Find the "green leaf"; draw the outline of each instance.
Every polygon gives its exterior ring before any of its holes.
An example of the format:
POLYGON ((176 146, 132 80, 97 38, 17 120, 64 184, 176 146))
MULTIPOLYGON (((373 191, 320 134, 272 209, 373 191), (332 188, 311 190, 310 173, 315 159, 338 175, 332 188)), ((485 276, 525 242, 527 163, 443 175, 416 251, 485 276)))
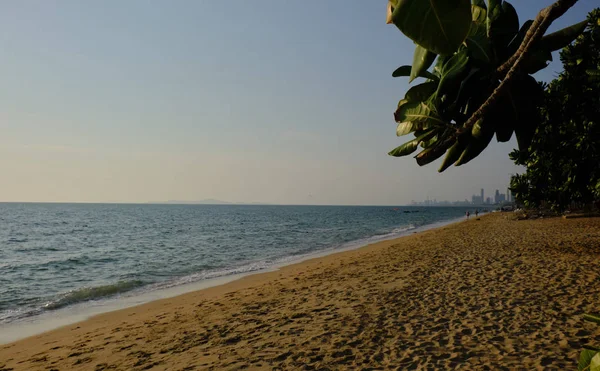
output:
MULTIPOLYGON (((404 65, 396 69, 392 74, 393 77, 407 77, 411 75, 412 66, 408 65, 404 65)), ((439 80, 439 77, 427 71, 423 71, 419 76, 433 80, 439 80)))
POLYGON ((486 120, 493 121, 495 125, 496 138, 498 142, 508 142, 512 136, 514 129, 514 125, 519 122, 520 119, 519 106, 525 104, 529 104, 529 102, 520 102, 516 100, 510 88, 504 95, 500 97, 495 109, 486 117, 486 120))
POLYGON ((519 30, 519 20, 518 15, 515 8, 507 1, 503 1, 502 6, 503 14, 500 19, 503 25, 502 31, 511 36, 510 41, 514 36, 519 30))
POLYGON ((472 16, 472 21, 477 23, 486 24, 487 16, 487 10, 484 3, 483 2, 483 6, 475 4, 473 4, 471 8, 472 16))
POLYGON ((438 138, 437 134, 436 136, 433 136, 424 140, 420 143, 421 147, 425 149, 430 147, 437 143, 438 139, 438 138))
POLYGON ((595 81, 600 80, 600 70, 597 70, 589 69, 585 71, 586 73, 589 77, 590 81, 595 81))
POLYGON ((585 71, 586 73, 587 74, 592 77, 600 77, 600 70, 597 70, 589 69, 585 71))
POLYGON ((515 132, 520 151, 526 151, 532 140, 540 120, 537 108, 543 101, 544 97, 542 88, 532 76, 527 75, 513 81, 511 88, 511 93, 517 109, 517 120, 515 123, 515 132))
POLYGON ((522 67, 524 71, 528 74, 533 74, 547 67, 548 66, 548 62, 553 60, 551 52, 549 50, 541 49, 534 48, 526 57, 523 63, 522 67))
POLYGON ((437 141, 437 137, 439 133, 440 129, 439 127, 435 127, 435 128, 427 130, 420 130, 415 132, 415 136, 417 136, 420 141, 420 145, 424 148, 426 148, 437 141))
POLYGON ((449 148, 443 161, 442 164, 438 170, 440 173, 444 171, 459 159, 459 158, 466 147, 467 143, 466 141, 456 141, 453 146, 449 148))
POLYGON ((492 120, 488 117, 484 118, 486 119, 481 119, 476 122, 473 126, 471 132, 471 138, 473 139, 471 142, 477 141, 486 142, 485 146, 488 145, 495 132, 497 121, 492 120))
MULTIPOLYGON (((489 85, 489 76, 486 75, 485 71, 475 67, 476 68, 471 68, 467 76, 461 82, 456 98, 453 102, 448 102, 451 109, 456 108, 461 109, 461 112, 469 116, 474 110, 470 110, 467 112, 466 108, 469 101, 478 100, 482 100, 486 96, 489 85)), ((476 102, 477 106, 482 103, 476 102)))
POLYGON ((516 126, 515 131, 516 136, 519 150, 523 151, 527 151, 535 133, 535 126, 531 125, 527 123, 522 123, 516 126))
POLYGON ((471 140, 468 143, 465 149, 455 164, 456 166, 460 166, 467 163, 479 155, 489 144, 493 136, 494 132, 493 128, 489 127, 489 124, 482 123, 483 120, 479 120, 473 127, 473 131, 478 133, 478 137, 473 136, 471 140), (476 126, 479 129, 475 129, 476 126))
POLYGON ((435 113, 431 111, 427 104, 423 102, 410 102, 403 105, 396 111, 395 116, 396 122, 398 123, 397 132, 397 136, 401 136, 417 130, 423 130, 432 127, 446 125, 446 122, 439 118, 435 113))
POLYGON ((416 77, 421 76, 427 71, 434 61, 438 55, 418 45, 417 46, 414 55, 412 68, 411 70, 409 83, 413 81, 416 77))
POLYGON ((600 371, 600 354, 598 353, 596 353, 592 359, 590 363, 590 371, 600 371))
POLYGON ((486 0, 472 0, 472 4, 476 6, 480 7, 484 9, 488 9, 487 8, 485 1, 486 0))
POLYGON ((405 99, 410 102, 423 102, 429 99, 437 90, 438 82, 434 81, 423 83, 415 86, 409 89, 405 95, 405 99))
POLYGON ((492 23, 498 18, 499 18, 501 11, 502 13, 501 1, 502 0, 498 1, 489 0, 489 2, 487 12, 487 33, 489 37, 491 37, 492 31, 492 23))
POLYGON ((575 40, 579 35, 583 33, 585 29, 588 24, 587 20, 578 23, 542 37, 536 46, 536 49, 541 49, 549 51, 554 51, 559 50, 565 47, 575 40))
POLYGON ((443 66, 441 70, 441 79, 437 91, 437 96, 439 97, 454 90, 456 91, 462 80, 468 72, 468 66, 469 58, 467 49, 462 49, 461 51, 453 55, 443 66))
POLYGON ((471 23, 471 2, 467 0, 398 0, 396 7, 392 9, 391 20, 405 35, 421 46, 437 54, 444 55, 451 54, 457 50, 467 36, 471 23))
POLYGON ((475 36, 469 37, 465 40, 466 45, 474 59, 480 61, 484 63, 490 63, 492 60, 491 49, 491 45, 488 41, 487 37, 479 37, 475 36))
POLYGON ((418 139, 414 139, 410 141, 405 143, 398 147, 388 153, 388 155, 396 157, 400 157, 408 155, 412 153, 417 150, 419 142, 419 140, 418 139))
POLYGON ((591 322, 594 322, 600 324, 600 317, 599 315, 595 315, 585 314, 584 316, 584 320, 591 322))
POLYGON ((392 77, 401 77, 410 76, 412 66, 408 65, 404 65, 399 67, 392 73, 392 77))
POLYGON ((414 122, 410 121, 403 121, 405 122, 398 123, 397 128, 396 135, 398 136, 402 136, 410 133, 416 130, 418 130, 418 128, 414 122))
POLYGON ((397 5, 397 1, 399 0, 389 0, 387 5, 386 20, 386 24, 390 24, 392 23, 392 19, 393 11, 397 5))
POLYGON ((488 10, 491 10, 499 6, 501 6, 502 2, 502 0, 488 0, 488 10))
POLYGON ((418 136, 416 131, 415 134, 416 138, 396 148, 387 154, 395 157, 399 157, 408 155, 412 153, 417 149, 419 144, 423 141, 428 140, 435 136, 437 129, 432 129, 427 131, 421 131, 418 136))
POLYGON ((433 72, 438 78, 441 77, 442 68, 452 56, 439 56, 439 58, 437 58, 437 62, 436 62, 434 67, 433 72))
POLYGON ((403 99, 400 100, 397 106, 397 110, 398 109, 405 104, 409 103, 409 101, 408 100, 403 98, 403 99))
POLYGON ((496 126, 496 138, 498 142, 508 142, 511 138, 514 131, 514 129, 510 123, 511 122, 503 122, 496 126))
POLYGON ((423 166, 432 162, 441 157, 445 153, 447 148, 446 146, 435 145, 422 151, 415 157, 418 165, 423 166))
POLYGON ((521 27, 518 32, 508 45, 508 55, 512 55, 517 51, 520 46, 526 35, 526 34, 533 23, 533 20, 526 20, 521 27))
POLYGON ((473 125, 471 133, 472 137, 476 139, 480 139, 483 137, 484 131, 483 124, 483 120, 479 120, 473 125))
POLYGON ((417 132, 415 132, 415 134, 420 141, 426 141, 436 136, 436 135, 439 131, 439 128, 435 128, 426 130, 421 130, 417 132))
POLYGON ((455 166, 460 166, 465 164, 469 162, 478 156, 487 146, 491 140, 490 136, 490 141, 486 142, 474 142, 468 145, 459 158, 455 163, 455 166))
POLYGON ((578 365, 578 371, 588 371, 589 369, 592 358, 597 354, 597 352, 585 349, 580 353, 580 355, 578 365))
POLYGON ((472 10, 473 20, 471 28, 465 42, 472 57, 485 63, 489 63, 492 61, 491 46, 490 40, 487 35, 487 25, 486 27, 487 12, 484 8, 473 5, 472 10))
POLYGON ((490 6, 488 12, 488 35, 492 42, 495 51, 499 58, 503 61, 508 58, 507 47, 511 41, 519 31, 519 21, 517 13, 513 6, 509 3, 505 1, 493 7, 490 6))

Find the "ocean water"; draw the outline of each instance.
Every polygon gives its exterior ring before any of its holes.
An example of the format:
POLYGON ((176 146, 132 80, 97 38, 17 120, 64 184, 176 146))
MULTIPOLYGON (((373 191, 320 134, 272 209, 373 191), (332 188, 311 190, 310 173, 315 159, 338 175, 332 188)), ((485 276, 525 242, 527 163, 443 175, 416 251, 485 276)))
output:
POLYGON ((464 208, 440 207, 269 206, 241 205, 136 205, 114 204, 11 204, 0 204, 0 326, 76 305, 92 304, 105 300, 131 296, 209 279, 262 270, 313 254, 361 245, 406 234, 430 225, 460 218, 464 213, 464 208))

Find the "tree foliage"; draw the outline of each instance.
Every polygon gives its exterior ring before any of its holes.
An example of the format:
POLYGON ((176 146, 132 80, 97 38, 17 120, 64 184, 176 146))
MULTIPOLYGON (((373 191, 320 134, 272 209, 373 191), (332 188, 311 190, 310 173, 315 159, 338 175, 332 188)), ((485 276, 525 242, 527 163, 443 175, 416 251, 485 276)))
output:
MULTIPOLYGON (((600 371, 600 347, 590 345, 586 345, 580 354, 578 366, 578 371, 600 371)), ((583 319, 587 321, 593 323, 600 324, 600 316, 596 314, 586 314, 583 319)))
POLYGON ((413 134, 414 138, 391 151, 391 156, 406 156, 422 149, 415 157, 418 165, 425 165, 447 154, 439 171, 443 171, 451 165, 463 165, 479 155, 495 136, 498 141, 507 142, 515 132, 521 150, 527 148, 540 120, 535 106, 543 100, 543 90, 531 75, 544 68, 552 57, 551 52, 567 45, 584 30, 584 22, 543 37, 550 23, 564 12, 578 0, 558 0, 556 4, 543 10, 535 21, 528 21, 520 25, 517 13, 510 3, 500 0, 452 0, 389 0, 387 21, 394 24, 417 44, 412 66, 402 66, 392 73, 394 77, 406 76, 413 80, 419 77, 427 80, 410 88, 398 104, 395 114, 398 136, 413 134))
POLYGON ((600 79, 597 74, 600 69, 600 8, 590 13, 588 20, 589 27, 574 43, 562 50, 560 54, 564 70, 546 89, 543 103, 540 109, 541 122, 530 145, 514 151, 510 156, 517 164, 527 166, 526 174, 514 176, 511 185, 515 197, 527 206, 539 206, 543 201, 558 209, 563 209, 573 203, 582 204, 589 204, 595 200, 600 200, 600 79))

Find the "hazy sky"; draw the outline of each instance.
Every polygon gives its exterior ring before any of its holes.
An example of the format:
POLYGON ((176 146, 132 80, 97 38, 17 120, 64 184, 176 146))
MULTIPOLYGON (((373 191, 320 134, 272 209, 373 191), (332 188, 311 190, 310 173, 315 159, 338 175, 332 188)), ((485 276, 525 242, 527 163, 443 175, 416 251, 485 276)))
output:
MULTIPOLYGON (((439 162, 420 168, 412 158, 395 159, 386 154, 409 137, 396 138, 393 110, 409 85, 407 79, 392 79, 391 72, 398 66, 412 62, 413 44, 393 26, 385 24, 386 0, 227 1, 213 0, 175 1, 22 1, 2 2, 0 13, 0 70, 2 74, 0 94, 0 201, 138 202, 213 198, 232 201, 311 204, 400 204, 425 198, 464 199, 484 187, 488 194, 496 188, 505 189, 511 173, 518 171, 507 156, 516 143, 493 144, 478 158, 463 167, 452 167, 443 174, 436 173, 439 162)), ((597 0, 581 0, 552 30, 581 20, 597 4, 597 0)), ((532 17, 551 0, 513 1, 522 21, 532 17)), ((548 81, 560 71, 560 63, 554 63, 537 77, 548 81)))

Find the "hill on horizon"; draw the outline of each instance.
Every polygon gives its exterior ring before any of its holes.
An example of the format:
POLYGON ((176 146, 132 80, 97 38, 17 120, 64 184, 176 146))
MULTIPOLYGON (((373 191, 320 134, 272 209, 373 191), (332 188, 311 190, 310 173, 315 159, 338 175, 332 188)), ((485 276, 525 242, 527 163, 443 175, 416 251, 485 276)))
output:
POLYGON ((205 205, 237 205, 241 204, 252 205, 267 205, 267 203, 257 202, 232 202, 215 199, 204 199, 202 200, 193 200, 189 201, 181 200, 172 200, 164 201, 150 202, 148 203, 163 204, 184 204, 205 205))

